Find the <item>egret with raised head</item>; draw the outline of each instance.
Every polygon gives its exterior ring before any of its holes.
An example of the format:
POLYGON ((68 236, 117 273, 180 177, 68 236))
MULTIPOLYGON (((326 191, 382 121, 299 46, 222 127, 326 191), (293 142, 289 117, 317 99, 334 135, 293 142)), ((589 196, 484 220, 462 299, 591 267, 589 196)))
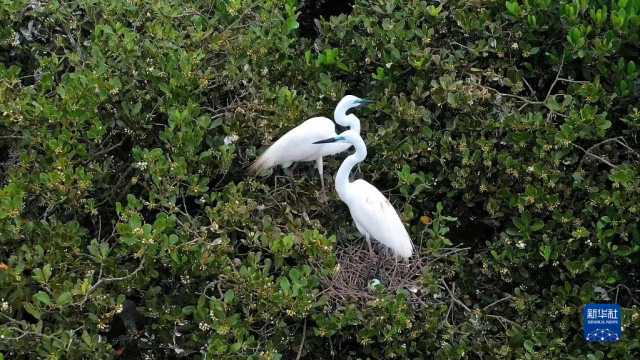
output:
MULTIPOLYGON (((346 150, 351 146, 346 143, 316 145, 312 142, 337 136, 335 124, 331 119, 324 117, 315 117, 307 120, 282 136, 265 151, 249 168, 249 173, 255 175, 263 172, 275 166, 279 165, 286 169, 295 162, 308 161, 315 161, 321 179, 322 193, 324 195, 323 161, 323 157, 336 154, 346 150)), ((347 127, 356 133, 360 133, 360 121, 355 115, 346 113, 351 109, 365 106, 373 101, 351 95, 347 95, 341 99, 334 112, 335 121, 340 125, 347 127)))
POLYGON ((314 144, 321 144, 346 143, 354 146, 356 152, 348 156, 340 166, 335 179, 335 188, 340 198, 348 207, 357 229, 366 239, 370 254, 374 255, 370 240, 374 239, 390 249, 394 255, 404 258, 412 257, 413 245, 407 231, 398 214, 387 198, 373 185, 362 179, 349 182, 349 175, 353 167, 364 160, 367 154, 367 148, 359 133, 351 130, 347 130, 339 135, 323 140, 314 142, 314 144))

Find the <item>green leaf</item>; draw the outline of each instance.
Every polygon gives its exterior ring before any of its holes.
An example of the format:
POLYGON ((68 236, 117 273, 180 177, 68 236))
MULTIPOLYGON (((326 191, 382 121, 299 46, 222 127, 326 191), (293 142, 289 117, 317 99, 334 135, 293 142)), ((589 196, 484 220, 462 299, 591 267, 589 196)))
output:
POLYGON ((558 102, 555 95, 551 96, 550 96, 545 103, 546 106, 551 110, 556 112, 560 112, 562 110, 562 106, 558 102))
POLYGON ((224 302, 228 304, 232 302, 234 300, 235 296, 235 295, 234 291, 230 289, 231 290, 227 290, 224 295, 224 302))
POLYGON ((531 225, 531 230, 535 232, 536 231, 538 231, 544 228, 544 222, 540 220, 538 220, 531 225))
POLYGON ((533 353, 534 351, 534 344, 533 342, 529 340, 525 340, 524 345, 525 350, 530 353, 533 353))
POLYGON ((285 294, 290 292, 291 286, 290 282, 289 282, 288 278, 283 276, 280 280, 280 288, 282 289, 285 294))
POLYGON ((50 264, 46 264, 43 268, 42 270, 44 278, 44 282, 46 283, 50 280, 52 273, 52 268, 50 264))
POLYGON ((547 262, 550 260, 551 252, 551 247, 548 245, 542 245, 540 248, 540 253, 547 262))
POLYGON ((505 5, 509 14, 513 16, 519 16, 521 12, 521 9, 517 0, 513 0, 515 1, 506 1, 505 5))
POLYGON ((46 305, 50 305, 51 304, 51 300, 49 296, 46 292, 42 291, 39 291, 39 292, 33 295, 33 298, 38 301, 46 305))
POLYGON ((56 302, 57 304, 62 306, 70 304, 73 298, 72 293, 67 291, 68 292, 64 292, 57 298, 56 302))
POLYGON ((40 319, 41 317, 41 311, 32 304, 28 302, 24 302, 23 304, 23 308, 30 314, 37 319, 40 319))
POLYGON ((195 310, 195 306, 191 305, 190 305, 183 307, 181 313, 182 311, 182 314, 187 316, 193 314, 195 310))
POLYGON ((430 16, 434 17, 438 17, 440 14, 442 10, 442 5, 440 5, 437 7, 433 6, 435 5, 430 5, 428 6, 427 7, 427 11, 430 16))
POLYGON ((292 16, 287 19, 287 31, 290 32, 294 30, 299 28, 299 24, 297 21, 295 16, 292 16))
POLYGON ((99 260, 101 257, 100 251, 100 247, 98 242, 96 239, 92 239, 91 243, 87 246, 87 248, 89 251, 89 253, 97 259, 99 260))
POLYGON ((83 332, 81 336, 82 339, 85 344, 91 347, 93 346, 93 341, 89 333, 85 330, 83 330, 83 332))

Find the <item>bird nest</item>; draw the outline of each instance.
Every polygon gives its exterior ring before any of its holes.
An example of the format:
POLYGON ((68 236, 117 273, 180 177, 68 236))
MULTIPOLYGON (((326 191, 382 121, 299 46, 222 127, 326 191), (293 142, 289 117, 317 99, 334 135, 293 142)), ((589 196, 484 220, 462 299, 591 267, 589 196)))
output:
POLYGON ((377 251, 375 256, 371 256, 366 246, 357 245, 336 249, 337 269, 331 275, 321 276, 321 283, 325 289, 323 293, 329 297, 336 304, 352 303, 354 302, 363 304, 380 296, 376 294, 379 285, 383 287, 387 293, 396 293, 401 289, 406 290, 409 295, 409 301, 413 306, 418 307, 426 305, 423 295, 421 278, 424 271, 434 260, 466 250, 454 248, 436 257, 420 256, 415 255, 407 260, 398 258, 382 251, 377 251))

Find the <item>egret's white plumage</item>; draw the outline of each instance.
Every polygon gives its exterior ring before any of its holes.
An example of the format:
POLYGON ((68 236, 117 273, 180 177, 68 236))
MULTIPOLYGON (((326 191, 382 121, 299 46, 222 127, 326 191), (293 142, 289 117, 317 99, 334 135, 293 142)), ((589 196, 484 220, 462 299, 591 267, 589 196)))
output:
POLYGON ((354 166, 365 159, 367 154, 366 146, 358 133, 348 130, 333 138, 324 140, 317 145, 323 145, 344 142, 354 145, 356 152, 345 159, 338 170, 335 181, 335 187, 340 198, 348 207, 357 229, 366 239, 369 245, 372 238, 391 249, 395 255, 405 258, 411 257, 413 252, 413 246, 410 238, 397 212, 385 196, 374 186, 362 179, 350 182, 349 175, 354 166))
MULTIPOLYGON (((250 174, 255 175, 267 170, 275 166, 280 165, 285 168, 289 167, 292 163, 303 161, 315 161, 320 175, 323 190, 324 190, 323 169, 323 157, 331 155, 347 150, 351 145, 344 143, 338 143, 318 145, 314 145, 313 142, 336 136, 335 123, 326 117, 315 117, 305 121, 285 134, 267 149, 248 169, 250 174)), ((334 114, 336 122, 343 126, 347 126, 352 130, 359 133, 360 129, 360 121, 354 114, 345 114, 349 109, 367 104, 369 101, 347 94, 337 105, 334 114)))
POLYGON ((347 150, 351 145, 343 143, 338 143, 318 145, 311 145, 313 142, 336 136, 335 125, 333 121, 325 117, 315 117, 305 121, 293 129, 289 131, 274 143, 250 166, 249 171, 252 174, 257 174, 278 165, 285 167, 290 166, 292 162, 307 161, 316 161, 324 156, 332 155, 347 150))

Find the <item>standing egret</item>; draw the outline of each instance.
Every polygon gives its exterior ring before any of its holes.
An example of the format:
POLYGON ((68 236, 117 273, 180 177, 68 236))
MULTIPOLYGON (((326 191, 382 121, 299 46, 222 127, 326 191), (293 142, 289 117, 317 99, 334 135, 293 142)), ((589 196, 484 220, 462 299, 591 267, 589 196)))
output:
POLYGON ((357 229, 366 239, 370 254, 374 256, 370 240, 374 239, 391 249, 395 255, 405 258, 411 257, 413 252, 413 246, 410 238, 397 212, 385 196, 374 186, 361 178, 350 183, 349 175, 353 167, 364 160, 367 154, 366 146, 359 133, 348 130, 337 136, 323 140, 314 142, 314 144, 347 143, 355 146, 355 153, 347 157, 340 166, 335 179, 335 188, 340 198, 348 207, 357 229))
MULTIPOLYGON (((327 117, 315 117, 305 121, 285 134, 267 149, 249 168, 249 173, 255 175, 280 164, 284 168, 291 166, 293 162, 308 161, 315 161, 321 180, 322 191, 324 195, 323 162, 323 157, 345 151, 349 148, 349 144, 337 144, 313 145, 313 142, 336 136, 335 123, 327 117)), ((337 123, 342 126, 348 126, 351 130, 360 133, 360 121, 355 115, 346 113, 349 109, 365 106, 373 101, 347 95, 341 99, 334 112, 334 116, 337 123)))

